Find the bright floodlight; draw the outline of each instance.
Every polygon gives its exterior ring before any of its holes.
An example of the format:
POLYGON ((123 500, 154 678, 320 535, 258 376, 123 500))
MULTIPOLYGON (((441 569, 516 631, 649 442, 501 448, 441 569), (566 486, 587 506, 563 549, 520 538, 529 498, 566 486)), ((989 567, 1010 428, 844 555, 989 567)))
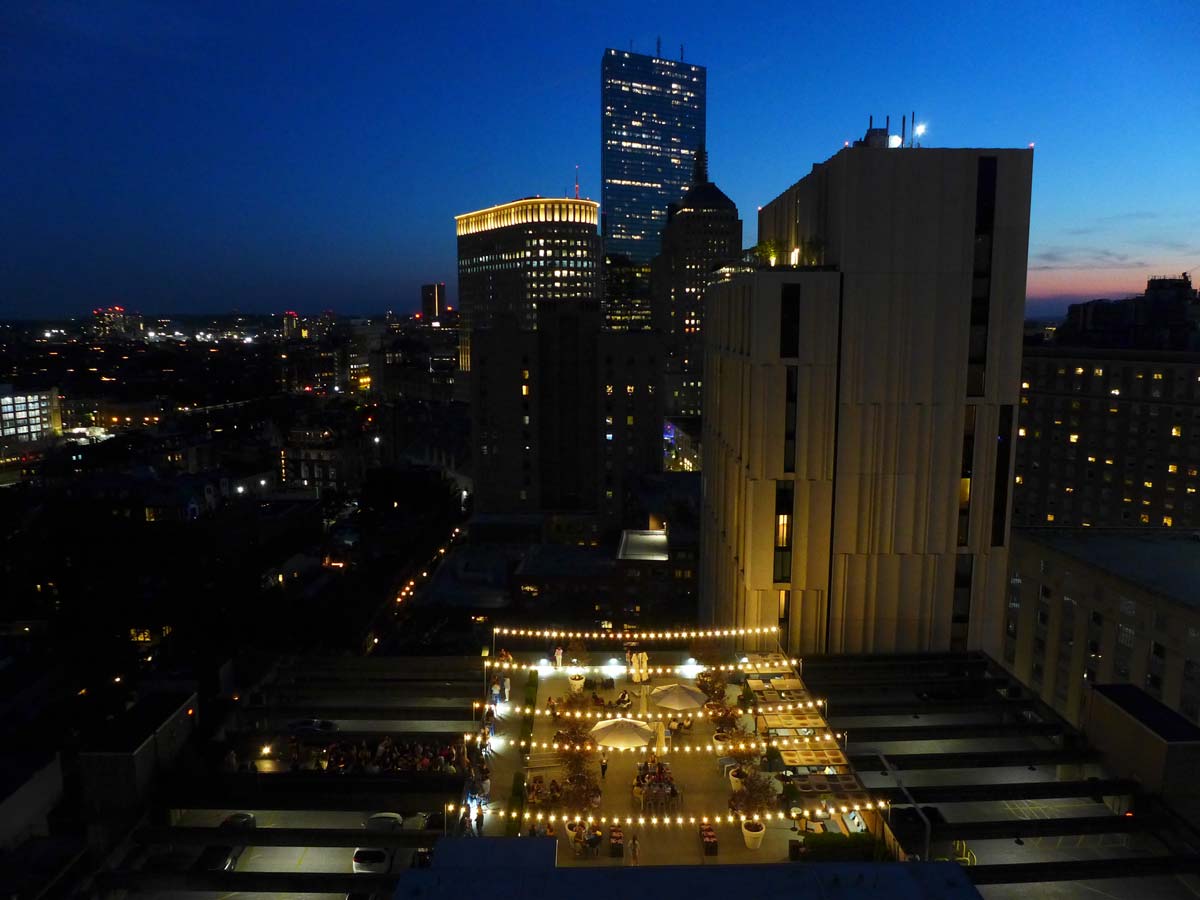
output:
POLYGON ((919 137, 924 135, 926 131, 926 126, 924 123, 916 125, 914 134, 919 137))
POLYGON ((898 148, 901 146, 902 142, 900 135, 893 134, 888 136, 888 148, 898 148))

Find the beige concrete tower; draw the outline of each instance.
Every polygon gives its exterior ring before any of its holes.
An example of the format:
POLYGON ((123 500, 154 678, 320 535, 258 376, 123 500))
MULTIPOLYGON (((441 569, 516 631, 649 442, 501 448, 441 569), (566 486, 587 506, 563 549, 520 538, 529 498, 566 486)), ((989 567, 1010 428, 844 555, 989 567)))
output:
POLYGON ((709 288, 706 313, 702 610, 715 624, 738 626, 779 625, 793 652, 891 652, 994 647, 1000 638, 1009 537, 1015 408, 1018 399, 1032 167, 1031 150, 889 149, 875 130, 865 140, 836 154, 761 210, 758 224, 764 267, 709 288))

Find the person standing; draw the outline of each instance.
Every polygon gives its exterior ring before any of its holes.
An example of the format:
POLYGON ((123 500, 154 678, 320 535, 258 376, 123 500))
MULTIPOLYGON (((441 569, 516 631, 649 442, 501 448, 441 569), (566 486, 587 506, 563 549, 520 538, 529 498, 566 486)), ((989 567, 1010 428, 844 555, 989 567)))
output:
POLYGON ((605 781, 608 765, 608 760, 606 752, 602 750, 600 761, 601 779, 605 781))
POLYGON ((501 684, 499 678, 493 678, 490 686, 490 690, 493 706, 499 704, 502 691, 501 684))
POLYGON ((557 646, 554 652, 555 660, 555 667, 560 669, 562 665, 563 649, 561 646, 557 646))
POLYGON ((509 702, 511 689, 511 677, 506 674, 503 679, 503 697, 505 703, 509 702))
POLYGON ((630 864, 636 866, 640 864, 640 846, 638 836, 634 834, 630 843, 630 864))
POLYGON ((479 807, 478 820, 482 822, 482 809, 484 804, 490 803, 490 796, 491 782, 490 775, 485 774, 480 787, 480 803, 479 807))
POLYGON ((482 837, 483 835, 484 813, 482 803, 477 805, 475 822, 476 824, 476 835, 482 837))

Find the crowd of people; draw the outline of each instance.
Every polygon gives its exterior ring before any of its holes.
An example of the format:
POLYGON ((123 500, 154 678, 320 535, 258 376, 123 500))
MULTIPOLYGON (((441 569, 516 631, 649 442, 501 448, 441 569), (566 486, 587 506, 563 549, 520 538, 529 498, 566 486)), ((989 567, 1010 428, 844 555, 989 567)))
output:
MULTIPOLYGON (((395 741, 389 736, 385 736, 372 747, 365 741, 334 741, 326 746, 318 759, 318 768, 323 771, 337 773, 384 774, 406 772, 422 772, 451 775, 467 771, 469 764, 466 746, 462 741, 449 744, 395 741)), ((293 759, 298 759, 298 745, 293 744, 293 759)))

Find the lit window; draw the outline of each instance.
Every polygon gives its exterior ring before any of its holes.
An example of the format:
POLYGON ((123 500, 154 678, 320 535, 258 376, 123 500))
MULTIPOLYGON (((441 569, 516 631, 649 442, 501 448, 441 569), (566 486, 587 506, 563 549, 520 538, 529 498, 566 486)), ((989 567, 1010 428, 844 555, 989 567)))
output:
POLYGON ((605 390, 607 396, 612 396, 614 392, 613 384, 607 384, 605 390))
POLYGON ((1176 474, 1178 472, 1178 468, 1177 464, 1171 463, 1173 464, 1168 464, 1168 473, 1172 474, 1176 474))
POLYGON ((1173 524, 1173 520, 1172 516, 1163 516, 1162 520, 1162 524, 1167 527, 1172 527, 1173 524))
POLYGON ((1114 460, 1111 458, 1106 458, 1105 460, 1105 464, 1108 465, 1114 465, 1114 460))
POLYGON ((1018 435, 1022 437, 1026 437, 1026 430, 1023 426, 1018 429, 1018 435))
POLYGON ((1095 367, 1093 370, 1093 375, 1098 377, 1103 376, 1104 372, 1103 368, 1099 367, 1095 367))
POLYGON ((1026 390, 1030 388, 1030 383, 1024 380, 1021 384, 1022 389, 1026 389, 1026 390))
POLYGON ((1046 521, 1048 522, 1052 522, 1056 519, 1053 513, 1047 513, 1046 516, 1046 521))
POLYGON ((1078 375, 1083 375, 1085 371, 1083 367, 1076 367, 1075 370, 1075 374, 1078 375))
POLYGON ((1176 425, 1172 427, 1171 432, 1172 437, 1178 437, 1182 436, 1182 431, 1181 426, 1176 425))
POLYGON ((628 415, 626 420, 627 426, 634 426, 634 415, 628 415))
POLYGON ((1087 462, 1091 463, 1095 463, 1096 461, 1096 457, 1092 456, 1088 456, 1087 458, 1087 462))
POLYGON ((530 376, 530 369, 522 369, 522 378, 525 380, 529 380, 530 376))
POLYGON ((626 385, 627 396, 633 396, 635 389, 635 385, 626 385))
POLYGON ((1018 475, 1016 476, 1015 477, 1015 483, 1018 484, 1023 484, 1023 477, 1022 475, 1018 475))
POLYGON ((1154 484, 1150 481, 1144 481, 1144 487, 1148 488, 1152 488, 1154 484))
POLYGON ((1146 513, 1142 513, 1139 517, 1139 521, 1144 524, 1149 524, 1149 515, 1146 513))
POLYGON ((1163 380, 1163 372, 1154 372, 1153 375, 1153 380, 1163 380))
POLYGON ((1074 433, 1069 435, 1069 442, 1073 444, 1078 442, 1079 435, 1074 433))
POLYGON ((1113 396, 1119 396, 1120 394, 1120 389, 1118 388, 1114 388, 1110 390, 1110 394, 1113 396))
POLYGON ((521 395, 528 397, 530 392, 529 389, 529 385, 523 384, 521 387, 521 395))

